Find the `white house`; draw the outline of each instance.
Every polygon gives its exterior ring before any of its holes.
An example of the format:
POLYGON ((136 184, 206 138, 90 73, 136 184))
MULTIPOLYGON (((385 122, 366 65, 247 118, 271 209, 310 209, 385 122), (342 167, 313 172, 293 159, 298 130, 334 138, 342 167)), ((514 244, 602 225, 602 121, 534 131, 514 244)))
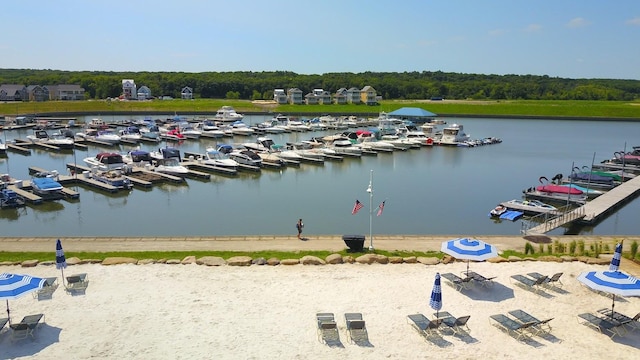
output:
POLYGON ((128 100, 133 99, 137 99, 137 89, 134 80, 130 79, 123 79, 122 82, 123 98, 128 100))

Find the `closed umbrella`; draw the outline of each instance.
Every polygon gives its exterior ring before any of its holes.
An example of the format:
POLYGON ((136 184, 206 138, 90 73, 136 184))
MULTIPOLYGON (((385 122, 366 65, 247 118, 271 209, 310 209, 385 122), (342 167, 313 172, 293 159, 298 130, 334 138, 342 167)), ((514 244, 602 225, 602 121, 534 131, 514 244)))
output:
POLYGON ((442 307, 442 302, 441 281, 440 274, 436 273, 434 285, 431 295, 430 301, 430 305, 435 311, 436 309, 436 318, 438 318, 438 313, 439 311, 442 307))
POLYGON ((462 259, 467 260, 467 274, 469 271, 469 261, 481 261, 498 256, 498 249, 492 245, 477 239, 459 238, 451 240, 442 243, 441 251, 458 259, 462 259))
POLYGON ((56 243, 56 268, 61 270, 62 278, 64 282, 64 270, 67 266, 66 260, 60 239, 58 239, 56 243))
POLYGON ((616 245, 616 246, 613 257, 610 264, 609 271, 618 271, 621 259, 622 247, 622 242, 621 242, 616 245))
POLYGON ((40 289, 44 286, 46 280, 42 278, 34 277, 28 275, 24 275, 7 273, 2 273, 0 276, 0 300, 6 300, 7 308, 7 315, 9 319, 9 323, 11 324, 10 310, 9 305, 9 300, 14 299, 40 289))

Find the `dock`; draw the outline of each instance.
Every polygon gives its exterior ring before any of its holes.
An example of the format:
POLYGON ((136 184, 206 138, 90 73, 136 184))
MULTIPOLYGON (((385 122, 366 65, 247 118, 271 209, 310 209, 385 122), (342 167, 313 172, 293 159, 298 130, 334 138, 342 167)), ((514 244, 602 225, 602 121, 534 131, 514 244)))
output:
POLYGON ((237 170, 204 164, 196 161, 186 161, 181 164, 190 169, 190 172, 192 167, 196 169, 201 170, 206 172, 215 173, 232 176, 237 174, 237 170))
POLYGON ((42 197, 41 197, 23 189, 22 188, 15 185, 10 185, 6 188, 13 191, 21 198, 25 201, 25 202, 33 204, 41 204, 43 200, 42 197))
POLYGON ((543 234, 558 228, 569 223, 576 222, 587 225, 594 225, 619 208, 636 197, 640 194, 640 176, 619 185, 602 195, 571 211, 562 214, 558 216, 550 217, 541 224, 531 228, 522 231, 527 234, 543 234))
POLYGON ((31 155, 31 150, 22 146, 15 144, 8 143, 7 145, 6 143, 7 149, 8 150, 9 150, 20 153, 23 155, 31 155))

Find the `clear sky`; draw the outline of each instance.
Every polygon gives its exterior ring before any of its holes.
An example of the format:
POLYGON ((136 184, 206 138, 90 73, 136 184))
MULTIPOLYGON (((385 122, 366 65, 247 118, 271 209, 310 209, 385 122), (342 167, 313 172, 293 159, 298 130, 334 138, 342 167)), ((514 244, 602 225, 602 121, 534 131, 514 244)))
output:
POLYGON ((640 0, 551 0, 531 1, 509 0, 395 0, 319 0, 210 0, 128 0, 31 0, 27 1, 3 1, 0 7, 0 20, 3 30, 0 40, 0 68, 114 71, 224 72, 229 71, 291 71, 301 74, 320 74, 334 72, 384 72, 441 71, 458 73, 540 75, 571 78, 640 79, 640 0))

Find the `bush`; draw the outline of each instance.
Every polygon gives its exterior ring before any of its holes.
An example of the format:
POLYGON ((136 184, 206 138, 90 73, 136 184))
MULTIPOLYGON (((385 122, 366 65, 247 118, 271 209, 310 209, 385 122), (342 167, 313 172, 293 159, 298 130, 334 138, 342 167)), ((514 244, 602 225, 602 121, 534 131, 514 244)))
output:
POLYGON ((580 255, 584 255, 585 253, 585 244, 583 240, 579 240, 581 241, 578 241, 578 254, 580 255))
POLYGON ((577 246, 577 243, 574 239, 569 245, 569 252, 571 255, 575 255, 576 250, 577 246))
POLYGON ((553 250, 552 244, 548 244, 547 247, 547 254, 551 255, 553 253, 552 249, 553 250))
POLYGON ((631 245, 631 259, 636 259, 636 257, 638 253, 638 242, 634 240, 634 241, 631 245))
POLYGON ((539 244, 539 253, 542 254, 544 253, 544 246, 543 244, 539 244))
POLYGON ((608 243, 607 243, 603 245, 605 246, 604 247, 603 252, 605 253, 609 253, 611 252, 610 247, 608 243))
POLYGON ((529 242, 528 241, 525 245, 525 255, 532 254, 536 253, 535 252, 533 245, 529 242))

